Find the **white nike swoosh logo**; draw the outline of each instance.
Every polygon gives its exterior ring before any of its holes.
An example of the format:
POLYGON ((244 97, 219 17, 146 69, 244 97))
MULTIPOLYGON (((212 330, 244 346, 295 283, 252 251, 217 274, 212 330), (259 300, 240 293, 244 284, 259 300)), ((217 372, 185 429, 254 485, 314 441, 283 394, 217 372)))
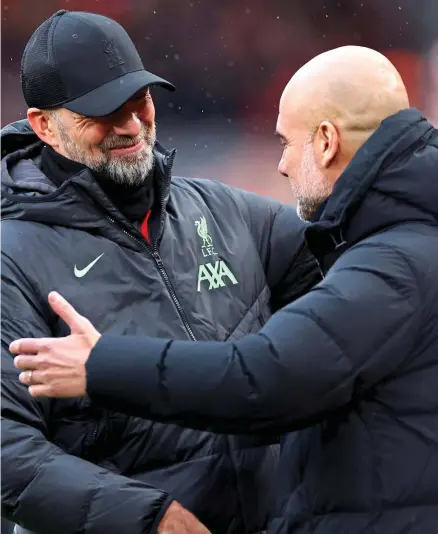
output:
POLYGON ((103 252, 102 254, 93 261, 83 269, 79 270, 75 264, 74 269, 74 273, 76 277, 80 278, 86 275, 90 270, 104 254, 103 252))

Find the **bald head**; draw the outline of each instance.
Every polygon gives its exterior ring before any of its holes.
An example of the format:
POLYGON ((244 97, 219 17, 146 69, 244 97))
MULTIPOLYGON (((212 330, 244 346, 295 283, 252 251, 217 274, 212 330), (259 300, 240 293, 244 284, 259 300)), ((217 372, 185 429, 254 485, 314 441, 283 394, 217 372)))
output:
POLYGON ((292 78, 284 90, 280 103, 280 110, 287 115, 297 112, 308 125, 315 129, 322 120, 331 120, 337 123, 340 128, 350 128, 356 130, 372 130, 377 128, 381 121, 393 114, 409 106, 408 96, 402 80, 397 70, 387 58, 376 51, 367 48, 355 46, 346 46, 326 52, 316 57, 303 66, 292 78))
POLYGON ((408 96, 402 80, 394 65, 382 54, 364 47, 346 46, 323 53, 305 64, 291 79, 284 90, 280 102, 277 132, 286 146, 279 167, 281 173, 288 176, 298 202, 298 213, 305 218, 310 218, 321 202, 330 195, 334 184, 359 148, 379 126, 384 119, 409 106, 408 96))

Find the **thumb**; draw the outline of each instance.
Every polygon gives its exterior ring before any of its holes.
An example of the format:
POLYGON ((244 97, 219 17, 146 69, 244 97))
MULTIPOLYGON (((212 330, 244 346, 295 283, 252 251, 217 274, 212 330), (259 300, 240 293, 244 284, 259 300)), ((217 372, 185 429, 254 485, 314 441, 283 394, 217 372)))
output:
POLYGON ((83 316, 78 313, 72 305, 57 292, 51 292, 48 297, 49 303, 52 309, 70 328, 72 334, 86 334, 87 326, 88 321, 83 316))

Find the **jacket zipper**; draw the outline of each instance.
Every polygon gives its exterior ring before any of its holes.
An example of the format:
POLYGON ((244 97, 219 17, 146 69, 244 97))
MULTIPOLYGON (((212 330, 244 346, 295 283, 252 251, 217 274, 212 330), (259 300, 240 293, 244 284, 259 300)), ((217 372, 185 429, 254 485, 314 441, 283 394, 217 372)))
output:
MULTIPOLYGON (((147 243, 142 241, 122 228, 111 217, 107 216, 105 217, 114 224, 117 228, 137 242, 151 254, 156 264, 158 270, 174 303, 183 324, 192 341, 196 341, 195 335, 187 319, 183 309, 175 292, 160 256, 157 250, 150 247, 147 243)), ((100 425, 100 420, 96 425, 92 437, 92 443, 96 442, 100 425)), ((109 418, 108 412, 104 410, 102 419, 103 419, 104 428, 109 418)))
MULTIPOLYGON (((164 282, 182 322, 191 340, 196 341, 196 337, 192 329, 176 294, 162 260, 156 247, 152 247, 145 241, 139 239, 135 236, 119 226, 116 221, 109 216, 105 216, 124 233, 138 243, 151 254, 155 262, 157 268, 164 282)), ((172 153, 166 166, 166 175, 168 178, 172 167, 175 153, 172 153)), ((163 210, 160 216, 159 234, 160 236, 163 227, 165 214, 163 210)), ((162 193, 160 207, 163 205, 165 193, 162 193)))
POLYGON ((158 251, 150 246, 145 242, 143 242, 135 236, 119 226, 115 220, 108 216, 107 219, 115 225, 120 230, 139 244, 150 253, 163 280, 175 306, 182 322, 191 340, 195 341, 196 337, 190 325, 173 287, 158 251))
MULTIPOLYGON (((164 266, 164 265, 156 247, 152 247, 145 241, 138 238, 123 228, 112 218, 108 215, 105 215, 106 219, 108 220, 126 235, 138 243, 143 248, 147 250, 151 255, 155 262, 157 269, 163 280, 174 304, 180 318, 191 340, 196 341, 196 337, 190 325, 164 266)), ((172 167, 175 155, 174 151, 169 158, 169 160, 166 166, 166 174, 168 178, 172 167)), ((96 442, 100 425, 100 420, 95 426, 92 437, 92 443, 96 442)), ((163 227, 165 214, 163 212, 160 217, 159 236, 163 227)), ((109 416, 107 411, 105 410, 102 417, 104 426, 106 425, 109 416)), ((89 199, 93 204, 95 203, 91 197, 81 187, 81 190, 89 199)), ((162 192, 161 199, 161 207, 163 204, 165 195, 162 192)))
MULTIPOLYGON (((114 224, 117 228, 137 242, 151 254, 156 264, 158 270, 174 303, 183 324, 191 340, 196 341, 196 337, 187 319, 183 309, 175 292, 160 256, 158 252, 144 242, 134 236, 119 226, 110 216, 105 217, 114 224)), ((100 427, 100 420, 96 425, 93 432, 91 444, 97 441, 98 432, 100 427)), ((104 427, 108 420, 108 412, 104 410, 102 419, 104 427)))
MULTIPOLYGON (((105 218, 108 220, 126 235, 138 243, 143 248, 147 250, 151 255, 155 262, 157 269, 161 276, 164 282, 186 331, 188 334, 191 340, 196 341, 196 337, 191 327, 180 302, 178 298, 156 247, 152 247, 145 241, 138 238, 123 228, 112 218, 108 215, 105 214, 105 218)), ((175 151, 170 156, 167 164, 166 165, 166 176, 169 177, 175 156, 175 151)), ((160 217, 159 236, 163 227, 165 214, 163 210, 160 217)), ((82 187, 80 187, 81 191, 86 195, 93 204, 95 204, 95 202, 82 187)), ((162 192, 160 208, 163 205, 165 194, 162 192)))
POLYGON ((92 437, 91 442, 91 446, 92 446, 96 443, 100 426, 100 422, 102 421, 103 428, 104 430, 108 422, 109 417, 108 412, 104 409, 102 416, 102 417, 97 423, 95 426, 92 437))

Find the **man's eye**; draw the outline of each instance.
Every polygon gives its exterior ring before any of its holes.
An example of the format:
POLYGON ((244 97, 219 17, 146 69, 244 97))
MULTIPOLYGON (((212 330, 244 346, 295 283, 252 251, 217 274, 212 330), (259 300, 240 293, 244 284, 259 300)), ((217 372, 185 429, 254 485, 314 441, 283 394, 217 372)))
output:
POLYGON ((145 92, 140 93, 133 97, 133 99, 137 101, 141 101, 148 98, 149 94, 149 91, 145 92))

